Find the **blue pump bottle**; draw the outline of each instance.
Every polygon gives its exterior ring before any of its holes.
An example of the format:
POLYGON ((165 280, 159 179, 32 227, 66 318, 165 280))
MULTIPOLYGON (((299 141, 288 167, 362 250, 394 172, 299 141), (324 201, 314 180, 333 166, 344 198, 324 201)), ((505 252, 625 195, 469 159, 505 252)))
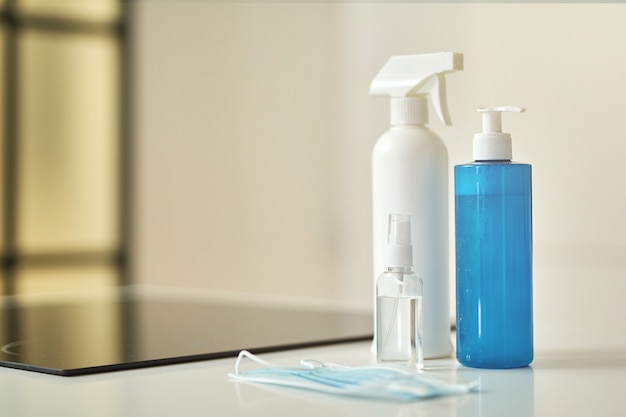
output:
POLYGON ((501 111, 524 112, 524 108, 504 106, 479 109, 483 116, 483 132, 474 136, 474 163, 454 166, 455 192, 457 360, 464 366, 483 368, 515 368, 529 365, 533 359, 532 270, 532 228, 531 165, 512 162, 511 135, 501 132, 501 111))

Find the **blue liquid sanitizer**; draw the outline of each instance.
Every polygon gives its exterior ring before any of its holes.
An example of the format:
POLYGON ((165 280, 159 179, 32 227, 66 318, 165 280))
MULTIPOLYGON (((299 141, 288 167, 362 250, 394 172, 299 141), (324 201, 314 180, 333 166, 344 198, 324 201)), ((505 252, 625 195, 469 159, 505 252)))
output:
POLYGON ((483 113, 483 132, 474 136, 474 163, 455 166, 456 299, 457 359, 462 365, 479 368, 515 368, 529 365, 533 359, 532 266, 532 206, 531 165, 512 162, 511 135, 501 132, 501 111, 524 112, 520 107, 497 107, 478 110, 483 113))

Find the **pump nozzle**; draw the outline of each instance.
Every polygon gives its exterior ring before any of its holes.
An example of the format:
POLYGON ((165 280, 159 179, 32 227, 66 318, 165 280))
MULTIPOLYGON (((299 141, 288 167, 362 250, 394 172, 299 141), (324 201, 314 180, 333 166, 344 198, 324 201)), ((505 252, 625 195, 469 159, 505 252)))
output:
POLYGON ((459 53, 447 52, 440 53, 398 56, 392 56, 373 79, 370 88, 370 95, 387 95, 393 98, 409 97, 430 96, 436 112, 443 123, 447 125, 451 124, 447 103, 446 92, 445 74, 463 69, 463 55, 459 53))
POLYGON ((521 113, 526 111, 525 108, 514 106, 494 106, 496 107, 479 108, 478 112, 482 113, 482 132, 474 136, 474 161, 495 160, 511 160, 512 156, 512 152, 511 135, 502 131, 501 113, 506 111, 509 112, 517 112, 521 113))
POLYGON ((501 121, 501 113, 506 111, 511 112, 519 112, 521 113, 526 111, 526 109, 521 107, 513 106, 496 106, 494 107, 484 108, 480 108, 476 111, 482 113, 483 133, 497 132, 498 133, 502 132, 501 121))

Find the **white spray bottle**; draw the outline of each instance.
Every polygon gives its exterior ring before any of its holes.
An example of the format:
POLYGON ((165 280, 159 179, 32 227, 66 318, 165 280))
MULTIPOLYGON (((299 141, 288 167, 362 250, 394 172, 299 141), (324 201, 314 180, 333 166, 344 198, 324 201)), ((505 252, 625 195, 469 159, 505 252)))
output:
POLYGON ((425 358, 448 357, 452 352, 449 305, 449 258, 448 159, 447 150, 442 140, 426 126, 428 119, 428 96, 443 124, 451 125, 446 101, 445 74, 463 69, 463 54, 445 52, 391 57, 371 82, 370 95, 385 95, 391 97, 391 128, 378 139, 372 154, 372 191, 373 203, 374 283, 380 273, 386 269, 386 249, 389 213, 405 213, 410 215, 413 240, 414 270, 423 277, 423 345, 425 358))

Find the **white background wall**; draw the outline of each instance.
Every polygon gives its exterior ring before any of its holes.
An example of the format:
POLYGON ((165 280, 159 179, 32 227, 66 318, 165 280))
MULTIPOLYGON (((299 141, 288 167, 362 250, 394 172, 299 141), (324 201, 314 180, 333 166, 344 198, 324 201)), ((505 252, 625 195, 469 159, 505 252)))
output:
POLYGON ((370 153, 376 138, 388 127, 388 99, 368 97, 369 81, 390 55, 445 51, 464 52, 466 70, 448 77, 448 98, 454 127, 443 127, 431 110, 431 126, 447 143, 451 166, 471 159, 471 136, 480 129, 478 106, 512 104, 528 107, 528 113, 505 115, 504 125, 514 138, 514 160, 533 163, 535 260, 534 293, 537 348, 584 347, 626 347, 626 189, 623 163, 626 147, 626 4, 415 4, 343 3, 237 3, 140 1, 137 5, 137 169, 135 274, 140 283, 329 300, 370 307, 372 296, 370 200, 370 153))

